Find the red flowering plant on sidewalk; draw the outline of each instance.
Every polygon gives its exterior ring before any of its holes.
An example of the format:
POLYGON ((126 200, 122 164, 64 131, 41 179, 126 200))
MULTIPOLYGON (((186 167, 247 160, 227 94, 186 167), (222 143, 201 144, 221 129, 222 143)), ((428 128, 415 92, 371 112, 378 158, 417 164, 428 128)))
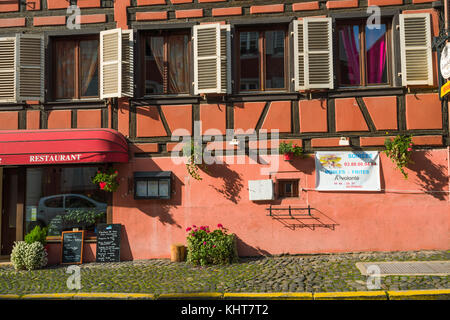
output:
POLYGON ((119 185, 119 181, 117 177, 118 175, 118 171, 112 171, 111 168, 108 172, 104 172, 98 171, 97 173, 92 180, 93 183, 99 185, 100 189, 106 191, 110 192, 114 192, 118 189, 119 185))
POLYGON ((229 234, 227 229, 222 226, 222 224, 218 224, 217 229, 211 232, 208 226, 202 226, 198 227, 195 225, 186 229, 188 233, 187 240, 188 253, 187 254, 187 261, 192 264, 204 266, 209 264, 218 265, 228 264, 237 262, 238 258, 235 236, 234 234, 229 234))

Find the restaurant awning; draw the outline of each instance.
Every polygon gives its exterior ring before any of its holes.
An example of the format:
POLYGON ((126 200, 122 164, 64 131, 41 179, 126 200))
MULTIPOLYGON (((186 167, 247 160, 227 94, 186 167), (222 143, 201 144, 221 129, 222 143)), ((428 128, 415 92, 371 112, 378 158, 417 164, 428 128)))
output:
POLYGON ((0 166, 9 165, 25 165, 58 164, 123 162, 128 162, 128 145, 124 136, 115 130, 107 129, 63 129, 61 130, 22 130, 0 131, 0 166))

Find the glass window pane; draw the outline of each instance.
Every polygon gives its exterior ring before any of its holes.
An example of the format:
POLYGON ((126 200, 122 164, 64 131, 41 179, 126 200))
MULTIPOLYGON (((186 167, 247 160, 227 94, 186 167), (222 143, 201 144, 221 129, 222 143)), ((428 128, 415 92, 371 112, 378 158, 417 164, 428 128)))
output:
POLYGON ((140 197, 147 197, 147 181, 145 180, 143 181, 136 181, 136 195, 140 197))
POLYGON ((276 89, 285 88, 285 72, 284 74, 285 67, 284 63, 285 59, 285 31, 280 30, 276 31, 265 31, 266 55, 265 67, 266 73, 266 89, 276 89))
POLYGON ((65 207, 66 209, 71 208, 69 209, 86 208, 90 208, 95 207, 95 203, 81 195, 75 195, 71 196, 66 196, 65 199, 65 207))
POLYGON ((168 93, 189 93, 189 60, 188 39, 188 35, 175 35, 167 37, 168 41, 168 93))
POLYGON ((162 94, 164 87, 163 77, 164 73, 164 37, 147 37, 145 43, 145 72, 146 76, 145 81, 145 94, 162 94))
POLYGON ((95 224, 105 222, 106 220, 107 202, 107 194, 99 189, 98 185, 93 184, 91 179, 99 169, 98 167, 79 166, 75 167, 57 167, 52 166, 43 168, 28 168, 26 174, 26 214, 25 219, 26 223, 25 228, 26 233, 30 232, 37 224, 43 227, 48 227, 48 236, 59 236, 62 231, 69 230, 73 228, 80 228, 86 230, 88 236, 95 236, 95 224))
POLYGON ((70 98, 75 98, 75 41, 56 41, 55 46, 54 59, 52 59, 54 66, 54 81, 53 85, 55 90, 55 99, 70 98))
POLYGON ((153 197, 158 197, 159 190, 158 185, 158 181, 156 180, 151 180, 149 181, 148 182, 148 196, 153 197))
POLYGON ((387 74, 387 61, 386 57, 387 53, 386 34, 386 24, 381 24, 379 25, 365 26, 365 36, 366 58, 367 80, 368 84, 388 83, 387 74))
POLYGON ((159 183, 159 196, 162 197, 168 197, 169 195, 169 181, 167 180, 160 180, 159 183))
POLYGON ((94 97, 99 95, 99 84, 98 61, 98 51, 99 41, 95 39, 96 40, 84 40, 80 41, 80 68, 81 88, 80 96, 85 97, 94 97))
POLYGON ((259 32, 255 31, 249 32, 241 32, 240 35, 240 90, 260 90, 260 75, 259 42, 258 40, 259 36, 259 32))
POLYGON ((339 59, 340 79, 340 83, 344 85, 361 85, 360 70, 360 54, 359 31, 359 25, 348 25, 339 28, 339 59))

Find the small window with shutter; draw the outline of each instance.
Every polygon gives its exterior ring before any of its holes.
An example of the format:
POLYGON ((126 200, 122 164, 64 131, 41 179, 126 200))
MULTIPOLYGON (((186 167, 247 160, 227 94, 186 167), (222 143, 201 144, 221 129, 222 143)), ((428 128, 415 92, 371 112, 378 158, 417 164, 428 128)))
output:
POLYGON ((109 98, 132 97, 134 93, 134 84, 133 51, 134 43, 132 30, 123 30, 119 28, 100 32, 100 99, 109 98))
POLYGON ((4 37, 0 38, 0 103, 12 103, 23 102, 29 100, 35 100, 44 101, 44 41, 42 35, 34 34, 18 34, 14 37, 4 37))
POLYGON ((430 13, 419 13, 415 14, 399 14, 400 31, 401 65, 402 86, 419 85, 433 85, 433 71, 431 45, 431 36, 430 13))
POLYGON ((333 89, 334 85, 332 37, 332 22, 331 18, 303 18, 302 20, 293 20, 293 30, 294 62, 294 86, 296 91, 302 90, 319 89, 333 89))

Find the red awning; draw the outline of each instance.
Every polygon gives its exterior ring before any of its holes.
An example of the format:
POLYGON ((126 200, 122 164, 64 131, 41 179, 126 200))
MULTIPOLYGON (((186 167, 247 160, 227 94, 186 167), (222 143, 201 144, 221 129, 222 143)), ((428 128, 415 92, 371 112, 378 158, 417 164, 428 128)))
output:
POLYGON ((0 131, 0 166, 7 165, 29 165, 52 164, 81 163, 128 162, 128 145, 126 140, 123 135, 114 130, 108 129, 68 129, 64 130, 22 130, 0 131))

